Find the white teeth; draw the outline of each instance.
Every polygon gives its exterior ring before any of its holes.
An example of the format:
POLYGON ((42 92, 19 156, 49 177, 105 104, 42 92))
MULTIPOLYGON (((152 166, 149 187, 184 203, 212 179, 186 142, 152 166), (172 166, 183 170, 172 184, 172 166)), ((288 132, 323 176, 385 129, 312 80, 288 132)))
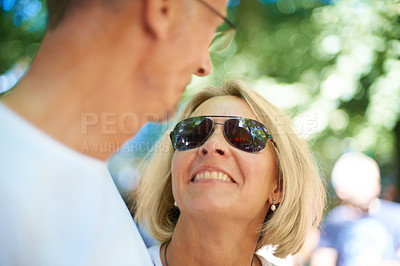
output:
POLYGON ((205 171, 207 172, 202 172, 196 175, 194 179, 194 181, 203 180, 221 180, 231 182, 233 182, 227 175, 221 172, 212 171, 214 172, 205 171))
POLYGON ((211 179, 218 179, 218 173, 216 172, 212 172, 211 175, 211 179))

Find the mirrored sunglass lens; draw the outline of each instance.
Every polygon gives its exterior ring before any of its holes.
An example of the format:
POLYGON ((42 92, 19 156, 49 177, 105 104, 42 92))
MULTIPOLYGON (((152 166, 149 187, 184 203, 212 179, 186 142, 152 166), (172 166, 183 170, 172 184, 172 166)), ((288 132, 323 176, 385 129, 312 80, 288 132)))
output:
POLYGON ((203 144, 206 139, 210 133, 212 129, 213 123, 211 119, 203 117, 193 117, 195 118, 190 118, 182 121, 178 123, 174 130, 173 139, 175 149, 182 151, 198 147, 203 144))
POLYGON ((254 120, 241 118, 243 119, 230 119, 225 122, 225 134, 233 146, 241 150, 248 152, 258 152, 264 149, 267 141, 267 137, 264 130, 264 126, 259 122, 254 120))
POLYGON ((219 52, 225 50, 230 45, 234 38, 235 33, 235 29, 231 29, 229 30, 218 32, 214 35, 214 38, 209 48, 209 51, 212 52, 219 52))

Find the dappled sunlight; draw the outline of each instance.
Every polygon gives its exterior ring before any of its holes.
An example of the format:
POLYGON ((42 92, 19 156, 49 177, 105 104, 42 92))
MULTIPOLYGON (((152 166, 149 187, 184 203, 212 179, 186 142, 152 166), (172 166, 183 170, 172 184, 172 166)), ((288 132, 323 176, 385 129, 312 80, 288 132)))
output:
MULTIPOLYGON (((191 83, 182 97, 181 103, 185 102, 189 97, 202 88, 212 85, 218 85, 227 78, 238 78, 243 79, 273 103, 286 111, 293 117, 297 132, 309 140, 315 153, 321 155, 317 158, 327 171, 344 150, 351 148, 372 154, 381 165, 384 179, 386 175, 393 175, 400 154, 396 147, 399 138, 400 102, 400 47, 399 32, 400 2, 395 0, 376 1, 358 0, 329 1, 271 0, 248 1, 230 0, 227 15, 238 26, 234 43, 219 53, 211 54, 213 65, 213 72, 207 77, 193 76, 191 83)), ((27 64, 32 60, 37 50, 45 28, 46 9, 42 1, 34 0, 8 0, 0 3, 5 15, 1 24, 5 31, 13 27, 13 34, 7 35, 8 39, 0 44, 1 53, 0 76, 0 92, 5 91, 12 87, 24 72, 27 64)), ((161 132, 150 136, 148 141, 152 143, 158 138, 161 132)), ((128 153, 125 158, 130 158, 134 154, 128 153)), ((119 160, 125 157, 120 154, 119 160)))

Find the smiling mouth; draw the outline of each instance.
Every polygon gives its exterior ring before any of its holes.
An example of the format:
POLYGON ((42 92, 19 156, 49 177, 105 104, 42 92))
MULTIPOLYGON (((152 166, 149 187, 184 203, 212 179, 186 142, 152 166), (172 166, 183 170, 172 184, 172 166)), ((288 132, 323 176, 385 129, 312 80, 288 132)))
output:
POLYGON ((221 172, 213 171, 206 171, 204 172, 199 173, 191 180, 194 182, 201 180, 220 180, 228 182, 235 183, 231 178, 229 178, 227 174, 221 172))

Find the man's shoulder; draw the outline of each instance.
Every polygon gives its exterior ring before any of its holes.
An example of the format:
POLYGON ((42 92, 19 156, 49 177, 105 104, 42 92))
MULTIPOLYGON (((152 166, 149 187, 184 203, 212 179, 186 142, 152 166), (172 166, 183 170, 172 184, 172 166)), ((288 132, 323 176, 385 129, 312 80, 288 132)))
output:
POLYGON ((327 214, 324 220, 324 223, 340 224, 348 222, 347 221, 346 217, 347 207, 343 205, 340 205, 330 210, 327 214))
POLYGON ((383 200, 379 200, 380 202, 380 207, 378 212, 372 215, 372 217, 381 221, 385 223, 386 224, 400 224, 400 205, 399 203, 383 200))
POLYGON ((400 203, 395 202, 391 201, 384 200, 380 199, 381 204, 382 208, 393 210, 400 210, 400 203))

